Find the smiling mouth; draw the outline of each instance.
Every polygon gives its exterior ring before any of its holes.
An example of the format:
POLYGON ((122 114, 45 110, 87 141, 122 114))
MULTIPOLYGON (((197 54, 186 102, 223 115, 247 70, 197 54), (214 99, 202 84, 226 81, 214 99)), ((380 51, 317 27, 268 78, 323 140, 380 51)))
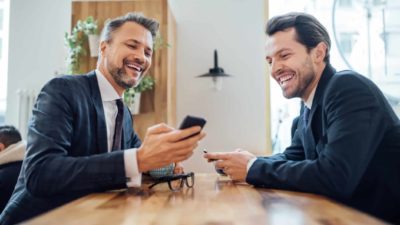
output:
POLYGON ((288 82, 294 78, 294 73, 288 73, 284 75, 283 75, 278 78, 279 81, 278 81, 281 86, 285 86, 288 82))
POLYGON ((137 72, 137 73, 141 73, 143 70, 143 68, 135 64, 131 63, 126 63, 125 65, 130 69, 137 72))

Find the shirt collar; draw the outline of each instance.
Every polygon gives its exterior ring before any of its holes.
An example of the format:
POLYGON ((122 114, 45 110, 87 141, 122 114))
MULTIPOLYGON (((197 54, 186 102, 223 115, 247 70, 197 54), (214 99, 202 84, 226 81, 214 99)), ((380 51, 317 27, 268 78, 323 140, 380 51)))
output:
POLYGON ((304 103, 307 108, 311 109, 314 97, 316 91, 317 85, 312 89, 312 90, 308 98, 305 102, 306 103, 304 103))
POLYGON ((100 71, 101 70, 96 69, 95 71, 97 78, 100 92, 101 96, 103 102, 108 101, 114 101, 121 98, 111 84, 100 71))

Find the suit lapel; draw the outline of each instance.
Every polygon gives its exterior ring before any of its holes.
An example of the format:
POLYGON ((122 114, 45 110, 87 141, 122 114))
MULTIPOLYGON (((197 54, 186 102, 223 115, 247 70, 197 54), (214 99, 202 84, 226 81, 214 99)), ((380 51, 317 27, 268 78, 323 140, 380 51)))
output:
POLYGON ((323 97, 326 87, 333 75, 337 71, 329 64, 327 64, 323 72, 317 87, 314 97, 312 107, 310 113, 309 124, 307 124, 304 134, 304 146, 306 157, 310 159, 316 159, 316 141, 321 137, 322 123, 321 119, 322 117, 322 103, 323 97))
POLYGON ((106 125, 105 118, 102 101, 98 84, 96 75, 94 71, 92 71, 88 73, 89 83, 90 84, 91 96, 96 113, 96 121, 97 129, 96 129, 98 148, 98 153, 103 153, 107 152, 108 147, 107 142, 107 129, 106 125))

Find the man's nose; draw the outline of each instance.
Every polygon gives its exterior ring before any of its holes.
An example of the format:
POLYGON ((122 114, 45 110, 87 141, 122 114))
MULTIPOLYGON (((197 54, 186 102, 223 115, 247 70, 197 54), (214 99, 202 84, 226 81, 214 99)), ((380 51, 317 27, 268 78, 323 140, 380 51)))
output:
POLYGON ((271 73, 273 76, 280 73, 281 72, 283 67, 281 63, 276 61, 273 61, 271 64, 271 73))
POLYGON ((140 50, 135 51, 134 57, 136 62, 143 63, 145 62, 145 55, 144 51, 139 49, 140 50))

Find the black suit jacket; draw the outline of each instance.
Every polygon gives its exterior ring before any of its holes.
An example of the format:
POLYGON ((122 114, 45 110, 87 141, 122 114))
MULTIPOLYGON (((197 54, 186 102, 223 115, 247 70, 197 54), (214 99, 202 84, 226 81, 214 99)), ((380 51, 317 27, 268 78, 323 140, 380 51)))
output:
POLYGON ((20 172, 21 164, 22 166, 22 161, 14 161, 16 162, 11 162, 6 164, 0 165, 0 212, 2 212, 10 198, 12 194, 20 172))
MULTIPOLYGON (((127 180, 124 166, 123 151, 107 152, 107 140, 105 119, 101 97, 95 72, 79 76, 65 76, 53 79, 43 87, 39 95, 33 111, 33 115, 29 124, 27 154, 23 162, 22 169, 14 192, 6 208, 0 218, 0 222, 4 224, 11 224, 22 221, 54 208, 89 193, 121 188, 125 188, 127 180)), ((123 122, 123 138, 122 149, 126 149, 140 146, 141 142, 133 131, 131 114, 125 106, 123 122)))
POLYGON ((281 154, 257 159, 249 170, 246 181, 251 184, 264 187, 315 193, 328 196, 341 202, 389 221, 394 221, 400 217, 400 179, 398 175, 400 168, 400 122, 382 93, 375 84, 366 78, 352 71, 344 71, 336 73, 331 66, 327 65, 320 80, 315 94, 308 124, 300 120, 291 145, 281 154))

